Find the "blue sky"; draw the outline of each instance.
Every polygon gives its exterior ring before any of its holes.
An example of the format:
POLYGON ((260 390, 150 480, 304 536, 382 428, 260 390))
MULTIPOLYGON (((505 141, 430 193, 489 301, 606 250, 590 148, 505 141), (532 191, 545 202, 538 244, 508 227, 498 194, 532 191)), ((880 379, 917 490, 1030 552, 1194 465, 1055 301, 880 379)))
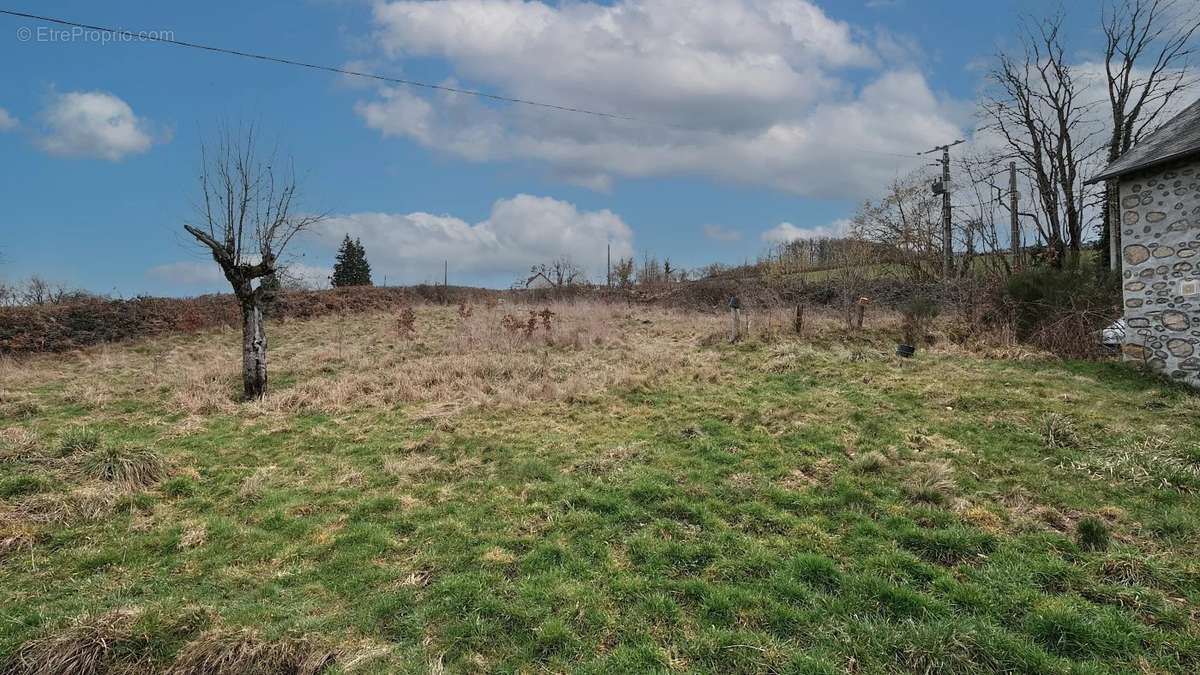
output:
MULTIPOLYGON (((293 155, 301 174, 305 207, 332 215, 322 231, 298 241, 296 265, 315 277, 330 265, 335 242, 347 231, 363 239, 380 280, 409 283, 440 278, 441 260, 449 257, 453 281, 505 286, 537 260, 567 254, 600 277, 606 241, 619 253, 663 255, 686 267, 752 258, 786 233, 834 231, 885 178, 921 163, 898 156, 972 131, 971 102, 980 83, 979 65, 1014 33, 1017 14, 1041 4, 898 0, 807 3, 782 0, 630 0, 617 4, 516 4, 503 0, 428 3, 337 0, 177 3, 126 0, 41 2, 6 0, 0 7, 129 29, 172 31, 175 38, 404 77, 633 115, 642 122, 627 123, 493 104, 362 82, 322 73, 150 43, 101 44, 84 38, 50 41, 46 24, 0 16, 1 109, 0 122, 0 277, 11 281, 35 273, 63 285, 118 295, 178 295, 223 290, 202 254, 180 229, 192 215, 201 141, 223 121, 254 121, 293 155)), ((1074 33, 1086 44, 1092 28, 1082 15, 1074 33)))

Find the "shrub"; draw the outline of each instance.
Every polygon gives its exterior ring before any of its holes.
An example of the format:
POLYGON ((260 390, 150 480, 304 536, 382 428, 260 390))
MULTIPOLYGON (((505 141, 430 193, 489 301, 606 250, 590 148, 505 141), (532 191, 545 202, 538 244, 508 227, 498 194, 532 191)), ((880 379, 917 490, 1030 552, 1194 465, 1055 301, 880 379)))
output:
POLYGON ((1020 340, 1065 358, 1097 358, 1109 353, 1099 342, 1099 332, 1121 315, 1118 279, 1112 275, 1099 276, 1092 270, 1059 270, 1051 268, 1039 267, 1014 273, 1005 285, 1003 302, 1020 340))
POLYGON ((1079 545, 1086 550, 1098 551, 1106 549, 1109 545, 1110 537, 1107 525, 1097 517, 1087 516, 1078 521, 1076 528, 1076 540, 1079 545))
POLYGON ((902 305, 900 309, 903 316, 903 339, 905 344, 915 347, 924 340, 929 320, 935 319, 940 310, 939 306, 928 297, 921 296, 913 299, 902 305))

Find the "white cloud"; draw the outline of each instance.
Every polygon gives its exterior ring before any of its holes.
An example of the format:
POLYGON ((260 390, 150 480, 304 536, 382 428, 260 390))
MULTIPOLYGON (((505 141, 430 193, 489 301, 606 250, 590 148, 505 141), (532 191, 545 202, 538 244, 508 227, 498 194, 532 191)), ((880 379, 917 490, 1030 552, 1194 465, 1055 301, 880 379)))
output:
POLYGON ((788 222, 784 222, 762 233, 761 239, 769 243, 776 244, 803 239, 834 238, 846 236, 849 231, 851 224, 848 219, 840 219, 826 225, 807 227, 799 227, 788 222))
POLYGON ((224 283, 225 279, 221 270, 215 262, 185 261, 180 261, 158 265, 147 270, 146 275, 149 279, 164 283, 188 286, 210 286, 217 284, 224 283))
POLYGON ((515 106, 496 106, 457 94, 424 95, 404 88, 382 87, 374 98, 360 102, 356 110, 370 128, 473 161, 532 160, 543 162, 565 178, 604 176, 593 184, 604 189, 612 176, 636 177, 689 174, 772 187, 803 195, 844 196, 875 189, 902 168, 919 164, 919 160, 900 157, 958 136, 964 117, 960 106, 937 97, 921 73, 896 56, 906 50, 894 35, 870 45, 862 32, 801 0, 621 0, 611 5, 589 2, 550 4, 509 0, 405 0, 375 4, 376 43, 384 59, 411 56, 443 58, 466 82, 504 95, 627 114, 640 121, 615 120, 515 106))
POLYGON ((17 128, 19 125, 18 119, 12 115, 6 110, 4 108, 0 108, 0 132, 10 131, 17 128))
POLYGON ((408 283, 438 280, 442 277, 443 261, 449 261, 451 277, 494 284, 510 284, 535 264, 566 255, 595 278, 603 278, 607 243, 612 243, 612 257, 633 256, 633 232, 619 216, 607 210, 581 211, 568 202, 522 194, 495 202, 488 218, 474 225, 452 215, 367 213, 340 215, 329 218, 308 236, 314 245, 333 252, 346 234, 362 240, 376 281, 408 283))
POLYGON ((118 161, 129 155, 146 152, 155 141, 148 122, 137 116, 126 102, 111 93, 96 92, 72 92, 56 95, 44 113, 46 132, 39 140, 40 146, 48 153, 60 156, 97 158, 113 161, 118 161))
POLYGON ((326 267, 296 262, 283 263, 288 275, 300 281, 305 288, 315 289, 328 288, 333 267, 326 267))
POLYGON ((740 240, 742 236, 740 232, 736 230, 713 224, 703 226, 704 235, 711 240, 721 242, 730 242, 740 240))

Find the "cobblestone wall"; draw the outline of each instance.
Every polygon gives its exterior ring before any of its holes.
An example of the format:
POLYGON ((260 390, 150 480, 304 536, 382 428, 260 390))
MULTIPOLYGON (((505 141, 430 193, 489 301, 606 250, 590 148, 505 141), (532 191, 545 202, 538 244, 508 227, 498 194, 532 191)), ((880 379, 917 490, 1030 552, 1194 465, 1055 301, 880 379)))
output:
POLYGON ((1200 387, 1200 162, 1194 160, 1184 164, 1168 165, 1123 178, 1120 187, 1121 205, 1124 306, 1128 330, 1123 350, 1126 359, 1142 362, 1175 379, 1200 387))

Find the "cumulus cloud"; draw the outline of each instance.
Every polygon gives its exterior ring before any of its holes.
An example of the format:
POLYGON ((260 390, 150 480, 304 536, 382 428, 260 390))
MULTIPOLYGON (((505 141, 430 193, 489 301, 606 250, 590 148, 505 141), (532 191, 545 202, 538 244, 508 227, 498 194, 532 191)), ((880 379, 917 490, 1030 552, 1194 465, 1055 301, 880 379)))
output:
POLYGON ((70 92, 56 95, 44 112, 45 132, 39 140, 40 146, 49 154, 61 156, 95 158, 118 161, 130 155, 146 152, 156 142, 148 121, 137 116, 126 102, 111 93, 95 91, 91 92, 70 92))
POLYGON ((0 108, 0 132, 10 131, 17 128, 19 125, 19 121, 4 108, 0 108))
POLYGON ((332 266, 327 267, 293 261, 282 264, 287 276, 297 281, 305 288, 314 289, 328 288, 330 283, 330 277, 332 273, 332 266))
POLYGON ((703 226, 704 235, 711 240, 721 242, 730 242, 740 240, 742 235, 739 231, 713 224, 703 226))
POLYGON ((454 69, 455 77, 505 95, 623 113, 638 121, 606 119, 514 106, 496 106, 457 94, 419 94, 409 89, 384 87, 358 104, 357 111, 368 127, 473 161, 532 160, 543 162, 563 177, 592 177, 596 187, 605 188, 611 176, 703 175, 726 181, 765 185, 803 195, 845 196, 876 188, 900 168, 920 163, 900 157, 959 135, 960 108, 936 95, 918 70, 895 60, 897 39, 875 39, 802 0, 620 0, 612 5, 596 2, 548 3, 510 0, 400 0, 375 4, 375 43, 383 59, 412 56, 442 58, 454 69))
POLYGON ((337 248, 345 234, 362 240, 377 281, 385 275, 392 281, 406 283, 441 280, 443 261, 449 261, 451 277, 495 285, 511 283, 534 265, 565 255, 595 278, 603 278, 607 245, 611 243, 613 257, 633 256, 633 231, 619 216, 607 210, 581 211, 570 202, 522 194, 495 202, 487 219, 473 224, 452 215, 368 213, 335 215, 308 234, 310 244, 329 252, 337 248))
POLYGON ((763 241, 773 244, 778 244, 803 239, 835 238, 845 236, 849 231, 851 223, 846 219, 839 219, 827 225, 800 227, 788 222, 784 222, 762 233, 761 237, 763 241))

